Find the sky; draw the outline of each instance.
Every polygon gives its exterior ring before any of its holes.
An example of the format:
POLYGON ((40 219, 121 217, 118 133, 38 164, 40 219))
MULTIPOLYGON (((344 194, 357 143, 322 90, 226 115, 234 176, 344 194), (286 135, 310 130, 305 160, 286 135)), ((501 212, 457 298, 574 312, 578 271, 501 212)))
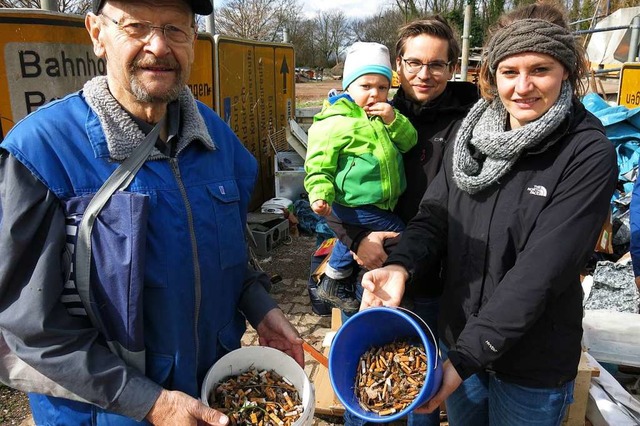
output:
MULTIPOLYGON (((374 14, 379 10, 381 6, 390 5, 394 0, 299 0, 304 7, 303 12, 307 17, 311 17, 320 11, 342 10, 348 18, 353 18, 368 17, 374 14)), ((224 2, 224 0, 214 0, 214 7, 220 7, 224 2)))
POLYGON ((343 11, 348 18, 356 18, 367 17, 377 13, 382 6, 389 5, 392 0, 301 0, 305 7, 304 11, 307 16, 311 16, 320 11, 330 11, 338 9, 343 11))

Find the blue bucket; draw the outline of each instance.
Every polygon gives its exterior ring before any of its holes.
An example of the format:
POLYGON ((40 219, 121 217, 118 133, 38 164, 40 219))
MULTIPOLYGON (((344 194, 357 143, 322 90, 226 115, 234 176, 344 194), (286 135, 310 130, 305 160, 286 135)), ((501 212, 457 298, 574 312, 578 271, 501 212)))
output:
POLYGON ((329 372, 332 386, 338 398, 348 411, 366 421, 379 423, 394 421, 406 415, 432 398, 439 388, 442 380, 442 368, 434 335, 424 321, 414 313, 402 308, 377 307, 363 310, 349 318, 340 328, 333 339, 329 356, 329 372), (391 415, 381 416, 371 411, 364 410, 359 404, 354 388, 359 359, 367 350, 397 341, 416 341, 419 339, 423 345, 427 356, 427 370, 424 384, 413 402, 404 409, 391 415))

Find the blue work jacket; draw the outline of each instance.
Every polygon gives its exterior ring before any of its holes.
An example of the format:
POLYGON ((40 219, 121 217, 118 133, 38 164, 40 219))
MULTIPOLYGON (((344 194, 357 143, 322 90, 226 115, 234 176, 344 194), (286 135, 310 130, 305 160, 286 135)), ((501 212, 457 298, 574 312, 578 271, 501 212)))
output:
MULTIPOLYGON (((180 390, 197 398, 206 371, 220 356, 240 346, 240 339, 245 330, 245 317, 237 310, 247 272, 247 256, 244 231, 247 210, 257 173, 257 162, 223 121, 209 108, 197 101, 197 110, 205 123, 208 140, 194 140, 181 148, 175 157, 169 158, 156 151, 144 164, 126 190, 115 195, 102 211, 92 234, 93 251, 91 281, 93 304, 103 323, 100 335, 106 341, 114 341, 133 352, 146 350, 145 375, 163 388, 180 390)), ((61 257, 66 273, 62 301, 68 315, 87 318, 74 287, 74 237, 83 212, 90 199, 119 165, 110 155, 103 127, 98 116, 80 92, 45 106, 14 128, 1 146, 17 159, 60 200, 67 222, 67 248, 61 257)))

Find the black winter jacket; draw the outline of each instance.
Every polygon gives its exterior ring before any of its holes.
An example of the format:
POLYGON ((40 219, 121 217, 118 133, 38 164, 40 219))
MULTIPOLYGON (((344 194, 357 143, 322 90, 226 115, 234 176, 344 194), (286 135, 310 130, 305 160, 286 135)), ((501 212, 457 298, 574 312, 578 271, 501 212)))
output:
MULTIPOLYGON (((407 98, 401 87, 393 98, 393 105, 412 122, 418 133, 418 142, 413 148, 403 155, 404 166, 407 184, 406 190, 401 196, 394 211, 406 224, 418 213, 419 204, 426 189, 436 176, 440 168, 446 146, 453 141, 458 128, 471 107, 478 101, 478 88, 470 82, 448 82, 444 92, 436 99, 423 105, 417 105, 407 98)), ((427 261, 415 269, 414 277, 415 281, 425 285, 417 285, 408 290, 408 295, 431 297, 441 295, 442 285, 440 278, 440 263, 427 261)), ((327 220, 341 241, 356 252, 359 242, 371 231, 361 227, 342 223, 332 214, 327 220)), ((385 248, 390 252, 395 246, 399 239, 386 241, 385 248)))
POLYGON ((409 224, 400 243, 387 260, 387 264, 401 264, 410 271, 427 258, 437 259, 447 252, 445 287, 441 302, 439 322, 440 337, 450 349, 449 357, 463 379, 483 369, 492 370, 503 380, 531 387, 555 387, 575 378, 581 350, 582 322, 582 289, 578 276, 592 252, 602 224, 607 214, 617 175, 616 156, 612 144, 606 137, 601 123, 578 102, 574 101, 571 114, 552 137, 557 141, 545 151, 525 153, 498 183, 473 195, 458 189, 452 177, 452 149, 447 150, 442 169, 422 200, 419 213, 409 224))

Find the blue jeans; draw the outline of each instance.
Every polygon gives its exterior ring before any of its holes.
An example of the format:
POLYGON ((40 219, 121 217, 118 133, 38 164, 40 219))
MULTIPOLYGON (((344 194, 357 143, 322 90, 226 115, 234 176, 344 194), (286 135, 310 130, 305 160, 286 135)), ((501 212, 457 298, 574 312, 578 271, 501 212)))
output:
MULTIPOLYGON (((355 225, 361 225, 372 231, 400 231, 404 230, 405 225, 396 215, 389 211, 370 205, 355 207, 349 207, 334 203, 332 207, 333 212, 342 222, 355 225)), ((354 260, 349 248, 344 244, 338 240, 332 251, 328 264, 330 267, 328 276, 335 279, 340 279, 348 277, 351 273, 354 260)))
MULTIPOLYGON (((568 407, 573 401, 574 380, 556 388, 538 388, 528 387, 506 382, 487 372, 482 372, 474 375, 465 380, 458 389, 447 398, 446 403, 448 420, 451 425, 498 426, 560 426, 568 407)), ((446 349, 441 343, 441 348, 444 358, 446 349)))
MULTIPOLYGON (((437 341, 438 341, 437 319, 439 310, 439 297, 434 298, 415 298, 412 302, 411 310, 424 320, 432 331, 437 341)), ((407 415, 407 426, 438 426, 440 423, 439 409, 429 414, 420 414, 412 412, 407 415)), ((354 415, 346 410, 343 416, 345 426, 358 426, 373 425, 375 423, 367 422, 354 415)), ((356 297, 361 301, 362 291, 362 286, 358 283, 356 290, 356 297)), ((343 323, 350 317, 343 312, 342 316, 343 323)))
POLYGON ((130 426, 151 425, 147 421, 137 422, 136 420, 119 415, 102 409, 94 405, 60 398, 47 396, 33 393, 28 393, 34 423, 39 426, 56 426, 63 425, 86 426, 130 426))

